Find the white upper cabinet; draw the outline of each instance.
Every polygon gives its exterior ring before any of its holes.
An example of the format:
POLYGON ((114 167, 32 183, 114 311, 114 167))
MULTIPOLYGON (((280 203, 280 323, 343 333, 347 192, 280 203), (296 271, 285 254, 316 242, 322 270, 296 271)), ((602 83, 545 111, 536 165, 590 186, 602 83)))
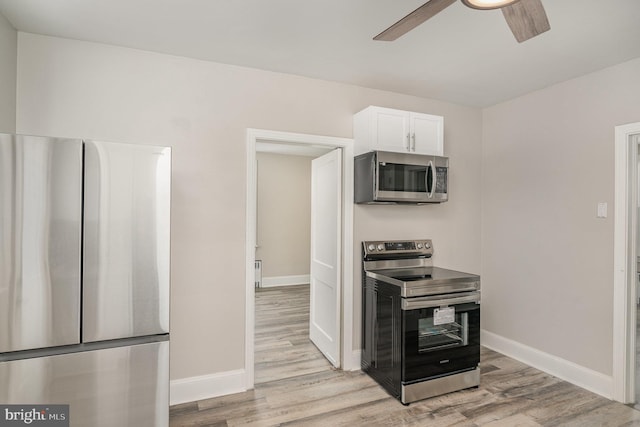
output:
POLYGON ((436 155, 443 156, 443 131, 444 117, 380 107, 370 106, 354 115, 355 155, 373 150, 436 155))
POLYGON ((409 118, 411 137, 411 143, 412 151, 422 154, 430 154, 443 156, 443 133, 444 117, 418 113, 411 113, 409 118))

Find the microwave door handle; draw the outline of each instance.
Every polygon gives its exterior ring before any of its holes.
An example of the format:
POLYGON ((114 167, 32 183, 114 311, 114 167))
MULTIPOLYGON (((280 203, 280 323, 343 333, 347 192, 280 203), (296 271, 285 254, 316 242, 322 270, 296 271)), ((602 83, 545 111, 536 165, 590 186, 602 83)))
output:
POLYGON ((427 173, 425 178, 427 181, 426 185, 429 195, 428 193, 428 198, 432 200, 436 186, 436 176, 433 161, 429 160, 427 168, 427 173), (432 178, 431 183, 432 184, 430 190, 428 187, 428 181, 429 171, 431 171, 432 178))

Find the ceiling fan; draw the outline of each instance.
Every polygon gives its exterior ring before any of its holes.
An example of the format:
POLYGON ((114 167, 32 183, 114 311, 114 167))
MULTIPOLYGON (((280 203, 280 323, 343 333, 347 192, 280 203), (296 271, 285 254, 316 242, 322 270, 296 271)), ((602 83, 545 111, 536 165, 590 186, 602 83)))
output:
MULTIPOLYGON (((494 9, 501 8, 505 19, 516 39, 520 43, 536 36, 549 30, 550 26, 541 0, 461 0, 466 6, 476 9, 494 9)), ((430 0, 376 36, 373 40, 393 41, 426 21, 457 1, 458 0, 430 0)))

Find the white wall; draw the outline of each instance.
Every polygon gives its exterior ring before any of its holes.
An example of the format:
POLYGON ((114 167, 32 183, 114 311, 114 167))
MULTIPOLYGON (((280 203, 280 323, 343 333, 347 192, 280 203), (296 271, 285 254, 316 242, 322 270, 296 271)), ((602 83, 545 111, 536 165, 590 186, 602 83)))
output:
POLYGON ((482 324, 485 330, 608 376, 612 375, 613 282, 614 126, 640 120, 640 58, 632 61, 559 84, 486 109, 483 113, 482 234, 482 271, 483 301, 482 324), (597 202, 608 202, 608 218, 596 219, 597 202))
MULTIPOLYGON (((407 207, 391 206, 356 206, 354 240, 421 236, 434 238, 438 264, 475 272, 480 271, 480 217, 481 111, 448 103, 300 77, 97 44, 19 33, 17 128, 19 132, 58 136, 77 136, 132 143, 167 145, 173 146, 171 379, 180 379, 242 369, 244 359, 246 127, 343 137, 352 137, 352 114, 372 104, 445 116, 445 154, 451 156, 451 202, 438 206, 407 207)), ((357 246, 354 309, 355 345, 359 347, 360 310, 359 271, 360 250, 357 246)))
POLYGON ((0 132, 7 133, 14 133, 16 124, 16 87, 17 53, 17 32, 2 14, 0 14, 0 132))
POLYGON ((309 275, 310 269, 311 165, 312 157, 264 153, 257 153, 257 242, 256 259, 261 259, 263 278, 290 276, 309 275))

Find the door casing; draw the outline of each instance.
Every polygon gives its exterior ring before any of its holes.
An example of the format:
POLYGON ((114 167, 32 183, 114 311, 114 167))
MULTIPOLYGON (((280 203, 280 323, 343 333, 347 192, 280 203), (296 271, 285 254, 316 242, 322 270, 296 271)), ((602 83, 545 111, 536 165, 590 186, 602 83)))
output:
POLYGON ((613 344, 613 386, 612 395, 613 399, 623 403, 632 403, 635 399, 635 389, 636 291, 637 270, 636 265, 636 234, 638 230, 637 212, 638 200, 638 171, 637 164, 640 123, 633 123, 615 127, 615 188, 614 247, 613 344))
POLYGON ((354 152, 353 139, 248 128, 247 133, 247 157, 246 168, 247 172, 246 209, 246 230, 245 249, 246 253, 245 286, 246 290, 245 313, 245 354, 244 387, 247 390, 254 388, 255 279, 256 211, 257 183, 256 178, 256 143, 260 141, 265 142, 319 146, 342 149, 342 217, 340 222, 342 226, 342 300, 340 333, 341 337, 340 360, 340 367, 345 370, 359 369, 359 363, 355 363, 353 347, 353 294, 354 290, 353 277, 354 254, 353 231, 353 164, 354 152))

